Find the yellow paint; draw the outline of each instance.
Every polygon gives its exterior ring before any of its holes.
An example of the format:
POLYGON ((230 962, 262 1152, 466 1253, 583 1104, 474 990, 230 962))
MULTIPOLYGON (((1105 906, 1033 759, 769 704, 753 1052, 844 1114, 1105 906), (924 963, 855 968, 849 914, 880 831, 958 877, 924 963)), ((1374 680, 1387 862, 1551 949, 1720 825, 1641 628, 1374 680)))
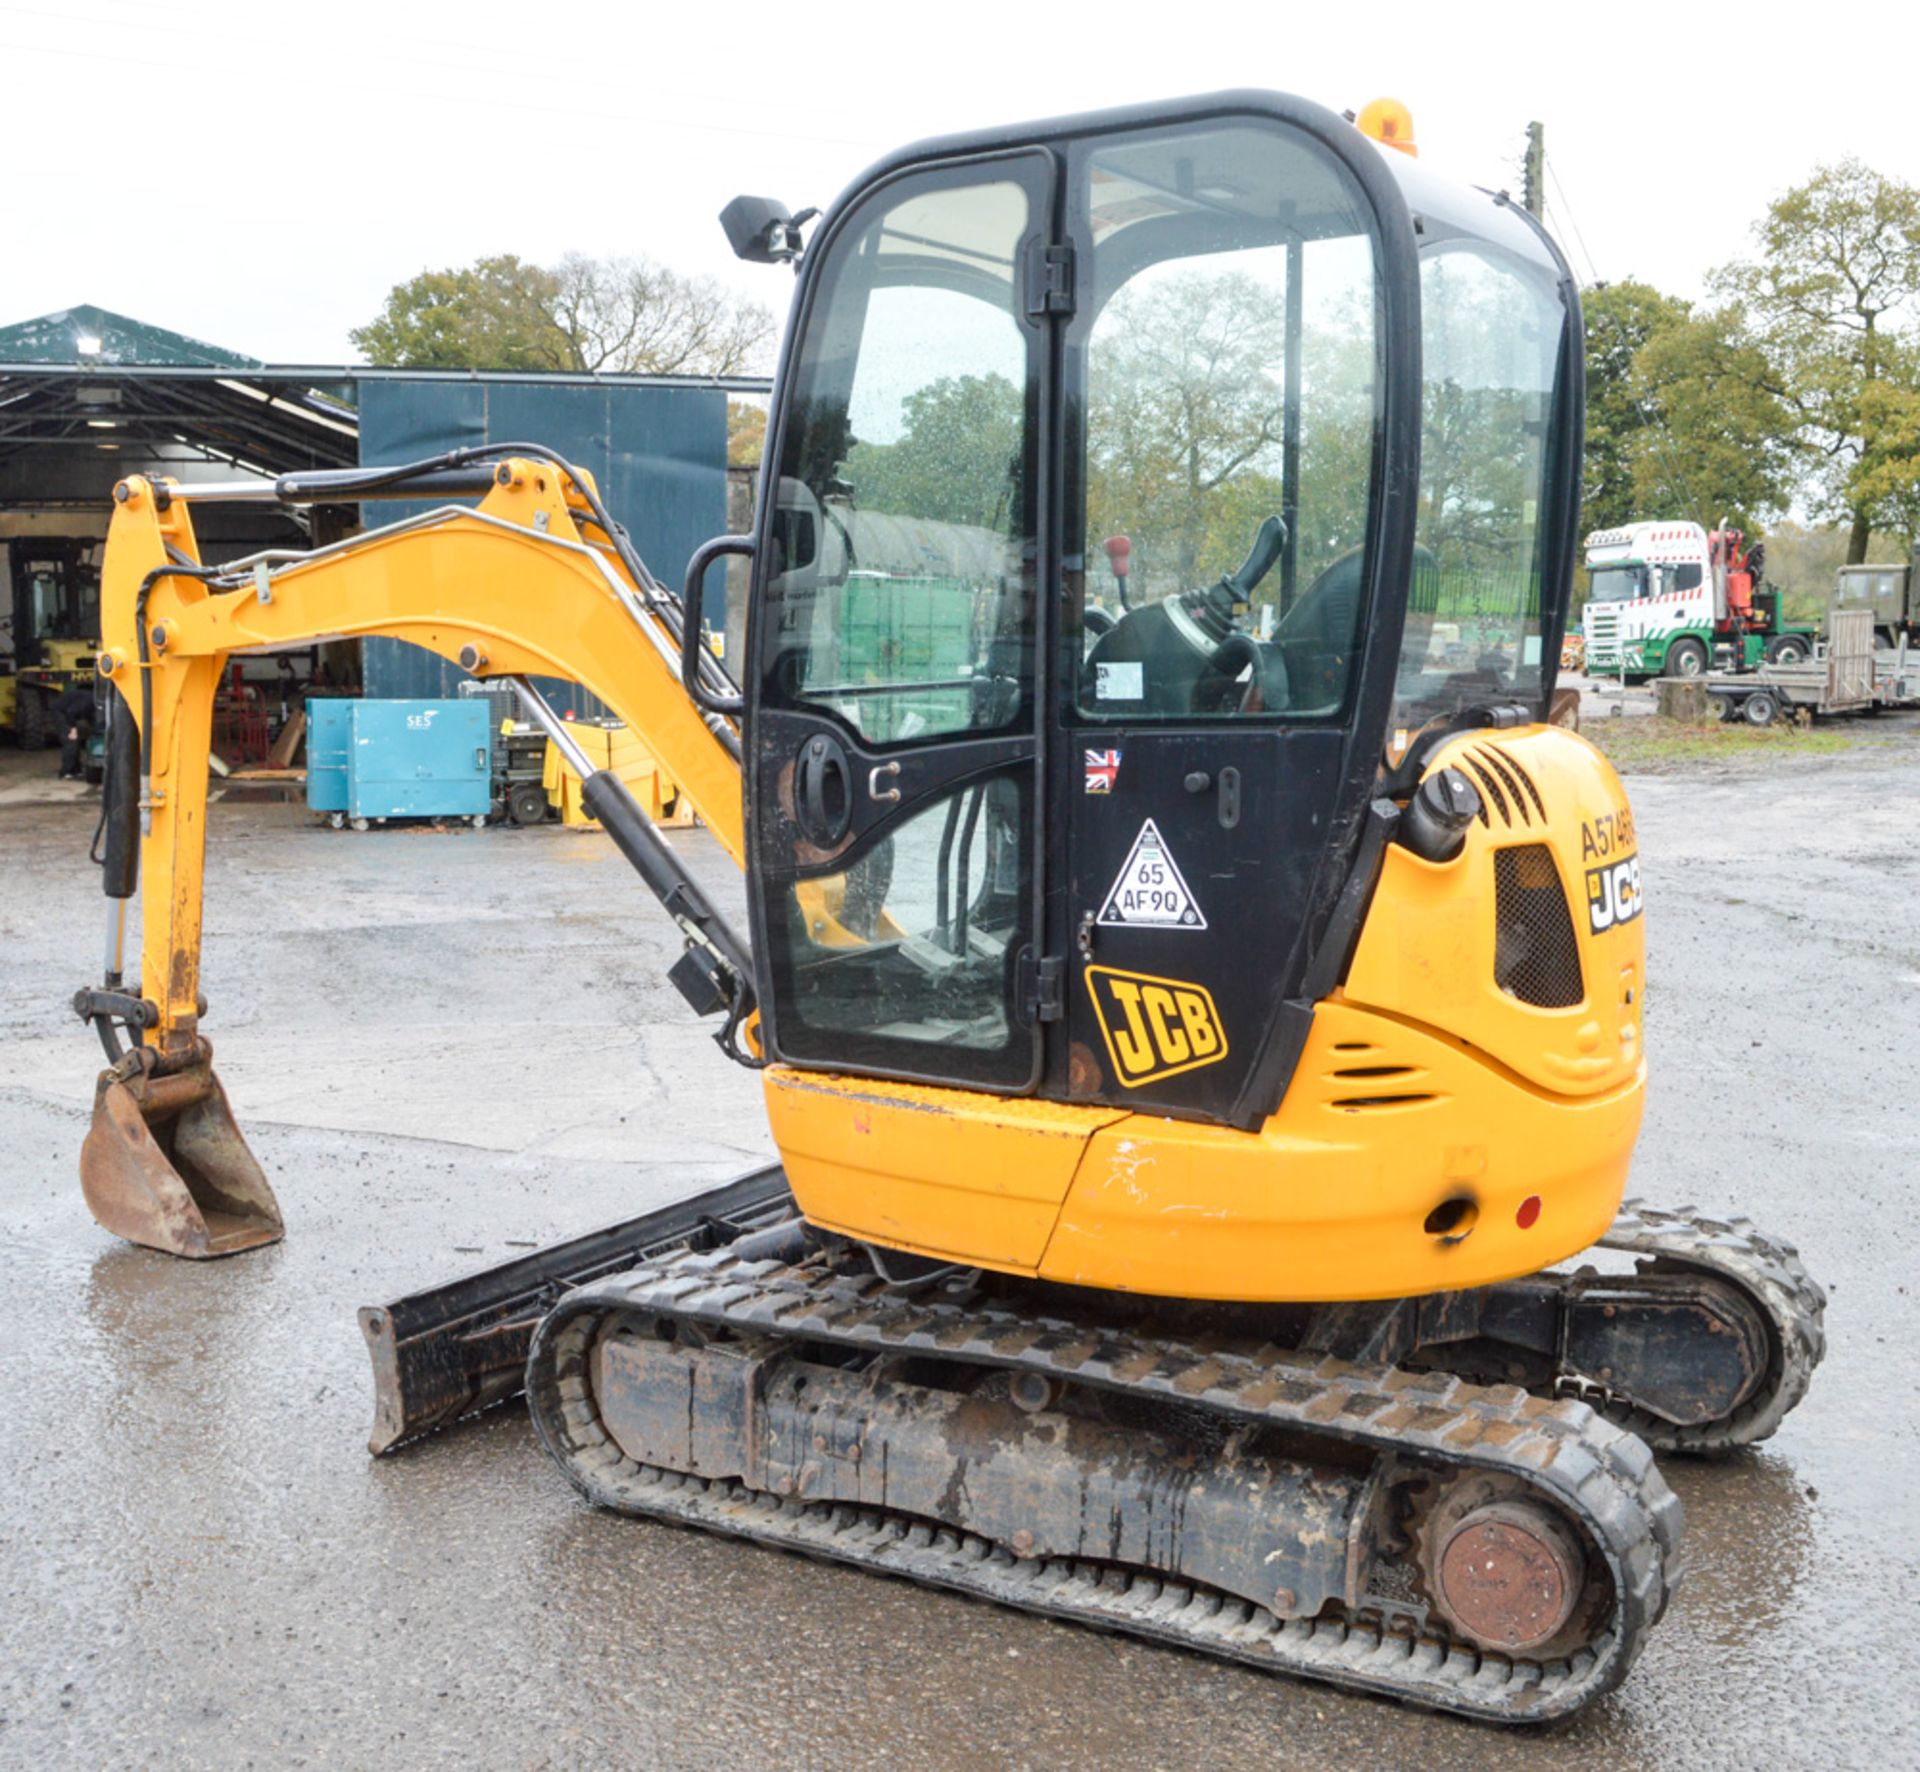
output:
POLYGON ((1337 1002, 1321 1005, 1285 1102, 1256 1133, 1134 1114, 1092 1135, 1038 1271, 1043 1278, 1102 1288, 1196 1298, 1305 1301, 1399 1296, 1487 1284, 1537 1270, 1589 1246, 1617 1211, 1643 1103, 1639 1072, 1608 1094, 1571 1100, 1539 1089, 1443 1035, 1337 1002), (1469 1199, 1478 1209, 1472 1233, 1452 1245, 1424 1230, 1427 1214, 1449 1199, 1469 1199), (1538 1223, 1523 1232, 1515 1214, 1531 1194, 1543 1200, 1538 1223), (1393 1076, 1341 1076, 1342 1071, 1383 1071, 1393 1076))
POLYGON ((1617 1089, 1640 1072, 1645 925, 1639 917, 1596 936, 1588 928, 1585 876, 1590 864, 1630 857, 1631 825, 1624 791, 1614 771, 1589 743, 1563 728, 1535 727, 1508 734, 1468 734, 1441 750, 1430 767, 1461 766, 1475 780, 1474 765, 1491 772, 1507 800, 1509 822, 1489 803, 1487 822, 1471 825, 1466 852, 1448 864, 1427 864, 1399 845, 1392 845, 1346 981, 1344 999, 1458 1037, 1535 1085, 1571 1096, 1601 1095, 1617 1089), (1531 858, 1556 869, 1573 919, 1586 993, 1580 1005, 1548 1010, 1518 1002, 1495 985, 1494 854, 1512 846, 1544 846, 1548 854, 1531 858), (1486 757, 1490 751, 1534 783, 1551 817, 1543 820, 1530 794, 1525 796, 1530 823, 1516 810, 1517 797, 1486 757), (1604 836, 1610 854, 1593 853, 1604 836))
POLYGON ((763 1074, 770 1123, 788 1176, 807 1218, 825 1228, 892 1247, 1027 1273, 1039 1261, 1090 1135, 1126 1115, 1121 1109, 1006 1098, 914 1084, 830 1076, 771 1065, 763 1074))

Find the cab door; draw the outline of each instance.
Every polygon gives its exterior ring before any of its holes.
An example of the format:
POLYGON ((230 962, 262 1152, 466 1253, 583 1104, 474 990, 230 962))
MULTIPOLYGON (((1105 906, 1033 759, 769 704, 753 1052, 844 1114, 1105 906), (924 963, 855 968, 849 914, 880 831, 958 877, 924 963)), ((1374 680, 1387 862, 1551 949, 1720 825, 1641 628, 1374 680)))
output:
POLYGON ((1064 352, 1066 604, 1055 784, 1064 852, 1055 901, 1055 940, 1068 958, 1067 1053, 1056 1084, 1067 1098, 1251 1125, 1276 1106, 1312 1014, 1303 994, 1313 941, 1349 865, 1384 722, 1405 596, 1374 597, 1377 451, 1386 399, 1380 235, 1373 205, 1346 163, 1306 131, 1269 117, 1227 115, 1076 142, 1067 157, 1065 211, 1079 289, 1064 352))
POLYGON ((1041 897, 1042 516, 1047 500, 1049 319, 1043 294, 1053 190, 1052 156, 1029 150, 912 168, 880 181, 833 219, 812 246, 782 369, 755 555, 746 731, 751 903, 766 1049, 786 1063, 1020 1093, 1038 1082, 1042 1061, 1038 909, 1041 897))

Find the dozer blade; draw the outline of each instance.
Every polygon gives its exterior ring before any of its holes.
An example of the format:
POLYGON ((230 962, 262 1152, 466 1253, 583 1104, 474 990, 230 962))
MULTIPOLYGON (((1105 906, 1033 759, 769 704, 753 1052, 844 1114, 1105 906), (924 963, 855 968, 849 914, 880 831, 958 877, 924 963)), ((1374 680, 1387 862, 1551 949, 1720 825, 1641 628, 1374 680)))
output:
POLYGON ((81 1184, 90 1209, 101 1227, 133 1243, 194 1260, 230 1255, 281 1240, 285 1227, 272 1189, 235 1122, 224 1090, 207 1060, 164 1075, 110 1069, 100 1075, 92 1121, 81 1155, 81 1184))
POLYGON ((368 1448, 375 1455, 521 1394, 528 1352, 538 1322, 568 1291, 672 1250, 714 1250, 795 1221, 795 1206, 782 1169, 772 1164, 685 1200, 357 1313, 374 1367, 375 1417, 368 1448))

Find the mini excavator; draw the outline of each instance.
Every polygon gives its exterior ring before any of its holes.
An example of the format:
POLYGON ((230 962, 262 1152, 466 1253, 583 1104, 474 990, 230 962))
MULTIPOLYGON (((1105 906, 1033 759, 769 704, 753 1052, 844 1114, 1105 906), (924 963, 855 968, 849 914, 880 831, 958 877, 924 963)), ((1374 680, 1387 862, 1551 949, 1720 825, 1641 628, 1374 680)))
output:
POLYGON ((586 471, 529 442, 233 487, 132 476, 117 488, 104 572, 106 970, 75 1002, 108 1050, 81 1173, 96 1218, 119 1236, 185 1257, 229 1256, 280 1237, 282 1215, 213 1071, 198 966, 210 711, 225 660, 331 638, 392 635, 501 680, 584 777, 584 800, 686 938, 671 977, 732 1058, 759 1070, 780 1162, 697 1198, 361 1314, 377 1377, 375 1451, 525 1390, 540 1441, 591 1501, 1460 1715, 1511 1722, 1565 1717, 1621 1680, 1681 1576, 1681 1517, 1654 1454, 1722 1452, 1766 1438, 1801 1397, 1822 1351, 1822 1295, 1788 1246, 1738 1222, 1621 1203, 1645 1093, 1642 881, 1631 813, 1615 773, 1577 734, 1547 724, 1578 536, 1583 336, 1575 280, 1545 231, 1509 200, 1432 177, 1393 104, 1350 119, 1288 96, 1242 91, 934 140, 884 159, 819 218, 741 197, 721 217, 739 256, 796 271, 753 533, 708 542, 675 593, 650 572, 586 471), (647 741, 747 880, 748 929, 718 912, 615 775, 593 769, 532 679, 579 681, 647 741), (327 546, 204 565, 192 508, 234 497, 415 504, 414 513, 327 546), (751 561, 745 663, 735 682, 707 643, 707 573, 731 553, 751 561), (142 952, 125 956, 126 903, 139 890, 142 952))

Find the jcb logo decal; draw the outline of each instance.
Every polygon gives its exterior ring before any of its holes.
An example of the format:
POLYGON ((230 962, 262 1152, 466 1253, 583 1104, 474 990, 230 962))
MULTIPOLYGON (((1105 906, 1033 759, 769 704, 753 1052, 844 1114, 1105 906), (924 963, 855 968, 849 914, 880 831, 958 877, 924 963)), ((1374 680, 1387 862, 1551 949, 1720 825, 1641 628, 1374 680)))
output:
POLYGON ((1613 864, 1587 870, 1585 877, 1591 933, 1598 934, 1638 918, 1643 907, 1640 883, 1639 858, 1635 855, 1613 864))
POLYGON ((1227 1056, 1227 1044, 1213 1000, 1203 986, 1091 965, 1086 971, 1086 981, 1117 1078, 1128 1088, 1213 1063, 1227 1056))

